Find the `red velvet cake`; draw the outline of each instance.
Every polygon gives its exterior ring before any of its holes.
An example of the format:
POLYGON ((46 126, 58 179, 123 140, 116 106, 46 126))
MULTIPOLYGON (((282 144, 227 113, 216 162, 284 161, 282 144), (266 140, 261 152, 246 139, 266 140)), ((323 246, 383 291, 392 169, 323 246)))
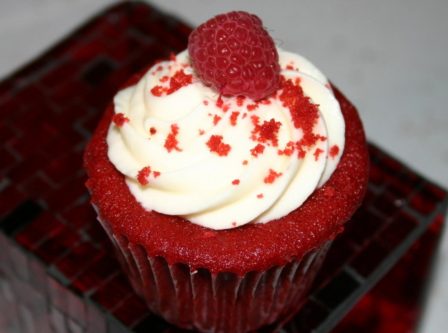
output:
MULTIPOLYGON (((120 261, 137 293, 143 297, 151 310, 175 325, 207 332, 247 332, 289 317, 298 310, 332 240, 339 234, 361 202, 366 188, 368 175, 368 156, 363 128, 355 108, 340 92, 327 84, 326 88, 338 102, 345 126, 344 148, 334 145, 328 147, 328 158, 341 152, 340 159, 328 180, 316 187, 303 203, 285 215, 266 221, 262 219, 240 223, 237 216, 230 226, 211 228, 194 214, 166 214, 157 208, 149 209, 130 187, 130 180, 110 161, 108 132, 126 126, 131 119, 116 110, 117 102, 111 104, 106 111, 86 150, 85 165, 89 178, 87 184, 100 221, 115 245, 120 261)), ((244 105, 247 115, 261 114, 265 104, 275 103, 276 97, 286 109, 299 108, 313 109, 313 105, 300 88, 296 96, 284 96, 294 90, 287 90, 288 82, 297 87, 308 79, 302 76, 294 81, 285 74, 279 74, 278 85, 272 96, 272 85, 267 86, 269 97, 261 98, 258 90, 252 104, 248 93, 244 105)), ((177 70, 171 77, 162 76, 159 80, 171 85, 145 92, 156 98, 160 95, 172 96, 183 87, 195 85, 184 72, 180 80, 177 70)), ((184 127, 170 124, 163 148, 171 154, 177 154, 186 150, 184 141, 176 141, 177 135, 184 127)), ((134 186, 143 189, 163 178, 165 172, 147 166, 139 171, 134 186)), ((208 141, 204 139, 217 161, 224 161, 225 155, 233 153, 239 148, 231 145, 225 146, 226 138, 213 141, 218 135, 211 135, 208 141)), ((264 136, 256 138, 263 148, 251 151, 254 162, 258 154, 277 145, 272 135, 280 126, 260 126, 264 136)), ((221 106, 231 98, 222 93, 215 95, 214 103, 223 117, 232 113, 221 106)), ((123 88, 135 87, 148 73, 159 71, 156 66, 135 76, 123 88)), ((265 176, 263 188, 269 188, 270 182, 285 174, 269 169, 271 178, 265 176)), ((306 154, 298 145, 288 146, 300 160, 306 154)), ((147 132, 149 138, 162 130, 151 125, 147 132)), ((317 161, 322 150, 317 148, 309 153, 317 161)), ((237 112, 233 111, 233 116, 229 116, 229 128, 233 128, 237 112)), ((212 128, 225 121, 214 116, 212 128)), ((328 140, 323 136, 316 136, 314 144, 328 140)), ((216 175, 216 179, 205 179, 209 183, 218 182, 220 175, 216 175)), ((233 179, 232 186, 239 187, 240 179, 233 179)), ((277 70, 294 70, 290 64, 277 70)), ((291 155, 279 147, 277 153, 291 155)), ((170 203, 162 200, 162 211, 170 203)), ((235 96, 236 104, 242 105, 241 98, 235 96)), ((303 137, 307 137, 307 130, 302 126, 303 137)), ((254 87, 245 88, 253 95, 254 87)), ((219 81, 213 89, 220 90, 219 81)), ((206 107, 209 102, 205 101, 201 107, 206 107)), ((296 121, 307 118, 293 117, 296 121)), ((251 141, 256 136, 253 129, 251 141)))

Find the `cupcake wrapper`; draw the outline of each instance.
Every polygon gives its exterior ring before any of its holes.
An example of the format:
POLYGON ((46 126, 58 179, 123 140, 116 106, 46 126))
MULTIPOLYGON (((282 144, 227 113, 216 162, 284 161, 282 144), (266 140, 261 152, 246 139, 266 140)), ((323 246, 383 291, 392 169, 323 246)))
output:
POLYGON ((128 241, 126 237, 113 232, 105 222, 100 221, 115 246, 118 257, 134 289, 146 302, 151 311, 177 326, 189 329, 195 329, 205 332, 216 332, 231 333, 247 332, 275 322, 281 322, 296 313, 305 300, 309 289, 322 263, 331 242, 327 242, 319 248, 311 251, 299 260, 294 260, 283 266, 276 266, 261 272, 250 272, 242 276, 232 273, 225 272, 214 274, 206 269, 191 270, 186 263, 169 264, 163 257, 150 255, 142 246, 128 241))

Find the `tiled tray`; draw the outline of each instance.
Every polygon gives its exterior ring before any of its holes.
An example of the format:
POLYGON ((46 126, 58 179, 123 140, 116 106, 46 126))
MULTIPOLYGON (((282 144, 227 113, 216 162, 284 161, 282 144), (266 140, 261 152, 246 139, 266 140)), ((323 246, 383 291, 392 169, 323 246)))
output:
MULTIPOLYGON (((0 330, 8 332, 90 332, 94 333, 145 332, 180 332, 149 312, 141 300, 134 294, 111 253, 112 249, 89 204, 84 182, 85 176, 81 166, 83 148, 106 105, 121 84, 133 73, 154 61, 184 49, 190 28, 174 18, 163 14, 145 4, 132 2, 119 4, 106 10, 41 57, 0 84, 0 228, 0 330)), ((335 243, 305 307, 283 328, 283 332, 358 332, 412 332, 419 317, 421 291, 428 276, 430 260, 439 235, 447 205, 447 196, 444 190, 415 173, 375 146, 370 146, 371 162, 371 175, 367 198, 364 204, 335 243), (394 265, 393 269, 375 288, 368 292, 394 265)))

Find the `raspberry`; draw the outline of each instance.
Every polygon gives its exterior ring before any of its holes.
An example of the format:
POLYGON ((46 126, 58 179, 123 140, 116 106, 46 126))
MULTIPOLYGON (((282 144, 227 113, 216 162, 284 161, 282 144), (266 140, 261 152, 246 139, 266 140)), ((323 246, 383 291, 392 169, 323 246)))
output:
POLYGON ((257 100, 267 97, 279 88, 279 71, 278 54, 274 42, 262 25, 262 21, 255 15, 241 11, 234 11, 218 15, 199 26, 190 34, 188 48, 192 65, 197 74, 204 84, 213 87, 222 94, 236 96, 243 95, 257 100))

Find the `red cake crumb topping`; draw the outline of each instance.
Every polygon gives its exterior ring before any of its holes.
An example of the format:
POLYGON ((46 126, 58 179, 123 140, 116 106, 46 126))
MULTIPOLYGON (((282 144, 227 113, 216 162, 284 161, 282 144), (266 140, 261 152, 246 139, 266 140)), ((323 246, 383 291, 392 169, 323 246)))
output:
POLYGON ((333 145, 330 149, 329 153, 330 157, 335 158, 339 153, 339 147, 337 145, 333 145))
MULTIPOLYGON (((170 79, 169 85, 168 87, 164 87, 159 85, 154 86, 151 90, 151 93, 155 96, 159 97, 163 95, 164 94, 169 95, 173 93, 181 88, 186 86, 192 83, 192 78, 194 77, 190 74, 186 74, 183 70, 179 70, 175 72, 175 73, 170 79)), ((166 80, 162 81, 163 77, 162 76, 161 82, 167 81, 166 80)))
POLYGON ((261 199, 265 196, 261 193, 259 194, 257 194, 257 198, 260 199, 261 199))
POLYGON ((295 143, 291 141, 289 141, 286 146, 283 150, 278 150, 278 154, 281 155, 291 156, 293 153, 295 149, 295 143))
POLYGON ((112 120, 114 124, 118 127, 122 127, 124 124, 125 123, 129 121, 130 120, 126 117, 125 117, 123 113, 117 113, 113 116, 112 120))
POLYGON ((148 178, 149 178, 151 172, 151 168, 148 166, 146 166, 139 171, 137 177, 138 182, 142 185, 147 185, 149 182, 148 178))
POLYGON ((312 103, 308 97, 304 95, 302 88, 300 86, 300 80, 294 82, 290 79, 287 80, 282 77, 281 84, 282 89, 279 98, 282 102, 283 106, 288 108, 291 114, 293 121, 295 127, 301 129, 303 133, 303 136, 299 143, 299 157, 303 156, 304 151, 302 147, 312 147, 321 137, 313 133, 313 129, 319 118, 319 113, 318 106, 312 103))
POLYGON ((239 185, 240 181, 239 179, 234 179, 232 182, 233 185, 239 185))
POLYGON ((216 126, 219 122, 221 119, 221 117, 217 115, 214 115, 213 120, 213 124, 216 126))
POLYGON ((236 126, 237 122, 237 119, 240 113, 236 111, 232 112, 232 113, 230 117, 230 123, 232 126, 236 126))
POLYGON ((203 100, 203 104, 206 106, 207 106, 209 102, 207 100, 203 100))
POLYGON ((149 131, 151 135, 155 135, 157 132, 156 128, 155 127, 151 127, 149 131))
POLYGON ((219 95, 217 101, 216 100, 216 105, 218 108, 222 108, 224 104, 224 102, 222 98, 222 95, 219 95))
POLYGON ((245 98, 245 96, 239 95, 241 96, 237 96, 236 101, 237 106, 241 107, 243 105, 245 98))
POLYGON ((231 149, 231 146, 223 142, 223 137, 219 135, 212 135, 208 141, 207 144, 211 152, 217 153, 220 156, 227 156, 231 149))
POLYGON ((248 163, 248 161, 247 160, 243 160, 242 164, 245 165, 249 164, 248 163))
POLYGON ((316 162, 317 160, 318 162, 319 157, 324 151, 322 149, 318 148, 314 151, 314 153, 313 154, 316 162))
POLYGON ((167 136, 164 146, 167 150, 169 152, 173 151, 171 150, 181 151, 181 150, 178 146, 178 142, 177 137, 179 129, 178 125, 176 124, 172 124, 171 127, 171 131, 167 136))
POLYGON ((269 169, 269 173, 264 179, 264 183, 269 184, 273 183, 276 179, 282 175, 282 173, 278 173, 272 169, 269 169))
POLYGON ((264 152, 265 146, 261 144, 257 144, 254 148, 251 149, 251 152, 252 156, 257 157, 264 152))
POLYGON ((276 122, 273 118, 268 121, 264 121, 262 125, 259 125, 257 120, 253 117, 255 127, 252 132, 251 138, 256 141, 264 143, 268 143, 270 142, 272 146, 276 147, 278 144, 278 134, 281 124, 280 122, 276 122))
POLYGON ((246 107, 247 110, 249 111, 253 111, 257 109, 258 108, 258 104, 254 103, 255 104, 248 104, 246 107))

